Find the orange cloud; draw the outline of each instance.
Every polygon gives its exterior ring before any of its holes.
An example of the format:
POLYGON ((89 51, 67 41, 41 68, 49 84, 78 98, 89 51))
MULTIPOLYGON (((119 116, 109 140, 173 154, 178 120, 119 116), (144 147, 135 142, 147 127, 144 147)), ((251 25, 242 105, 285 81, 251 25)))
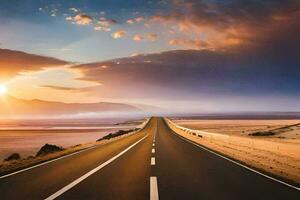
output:
POLYGON ((135 23, 133 19, 130 19, 126 21, 128 22, 126 23, 130 24, 134 24, 135 23))
POLYGON ((114 39, 118 39, 124 37, 126 35, 126 31, 122 30, 121 30, 114 32, 112 35, 112 36, 114 39))
POLYGON ((61 86, 47 85, 43 85, 39 87, 41 87, 44 88, 57 90, 70 91, 75 91, 79 90, 79 88, 67 87, 61 86))
POLYGON ((68 64, 68 62, 64 61, 54 58, 43 56, 31 54, 28 54, 20 51, 16 51, 5 49, 0 49, 0 65, 1 71, 0 76, 0 80, 6 80, 11 78, 22 72, 33 71, 42 70, 43 68, 50 67, 60 66, 68 64))
POLYGON ((178 45, 181 46, 189 47, 191 49, 195 49, 199 50, 212 48, 211 49, 213 48, 211 47, 210 47, 209 43, 206 42, 202 40, 198 39, 190 39, 176 38, 178 39, 173 39, 169 41, 170 46, 171 45, 178 46, 178 45))
POLYGON ((137 34, 133 36, 133 40, 138 42, 139 41, 143 40, 145 38, 142 36, 137 34))
POLYGON ((99 31, 103 31, 107 32, 111 31, 111 28, 110 27, 115 24, 117 24, 117 21, 113 19, 106 19, 105 17, 101 17, 97 23, 97 24, 94 28, 94 30, 99 31))
POLYGON ((151 41, 156 41, 158 38, 158 34, 154 33, 149 33, 147 36, 147 38, 151 41))
POLYGON ((132 39, 137 42, 141 41, 145 39, 146 39, 153 42, 157 40, 158 39, 158 35, 155 33, 149 33, 144 36, 139 34, 135 34, 132 39))
POLYGON ((99 21, 96 23, 103 27, 108 27, 112 25, 117 24, 117 21, 113 19, 107 19, 103 17, 101 17, 99 21))
MULTIPOLYGON (((289 29, 292 29, 291 25, 288 25, 300 20, 300 5, 297 1, 283 2, 270 2, 270 4, 265 4, 261 2, 246 3, 235 1, 230 2, 226 5, 220 2, 214 2, 191 0, 177 0, 173 2, 173 9, 171 12, 153 16, 149 21, 150 24, 166 27, 169 31, 168 33, 174 35, 175 39, 171 40, 168 44, 186 46, 187 48, 200 49, 206 48, 209 49, 222 50, 231 48, 235 48, 239 46, 255 46, 260 45, 266 41, 268 36, 273 37, 282 31, 277 31, 280 26, 283 27, 289 26, 289 29), (239 8, 238 13, 236 8, 239 8)), ((294 27, 296 30, 297 23, 294 27)))
POLYGON ((93 19, 92 17, 86 14, 77 14, 73 19, 76 24, 81 25, 90 25, 92 23, 93 19))
POLYGON ((132 24, 139 23, 145 20, 145 18, 143 17, 135 17, 137 18, 129 19, 127 21, 128 24, 132 24))
POLYGON ((96 26, 94 28, 95 31, 99 31, 110 32, 111 30, 112 29, 108 27, 96 26))

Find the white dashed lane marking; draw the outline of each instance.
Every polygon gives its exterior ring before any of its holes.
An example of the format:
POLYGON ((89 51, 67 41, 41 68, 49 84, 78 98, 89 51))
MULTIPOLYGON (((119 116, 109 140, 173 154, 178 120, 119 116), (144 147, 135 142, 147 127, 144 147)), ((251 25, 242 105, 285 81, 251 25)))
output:
POLYGON ((152 176, 151 178, 150 176, 150 200, 159 200, 158 188, 157 181, 157 177, 152 176))
POLYGON ((155 159, 155 157, 152 157, 151 160, 151 165, 155 165, 156 164, 155 159))

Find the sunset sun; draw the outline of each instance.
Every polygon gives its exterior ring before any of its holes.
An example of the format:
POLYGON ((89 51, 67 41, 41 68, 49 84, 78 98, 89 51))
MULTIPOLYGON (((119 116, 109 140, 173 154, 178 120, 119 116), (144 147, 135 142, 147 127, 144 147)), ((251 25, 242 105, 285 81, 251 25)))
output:
POLYGON ((0 85, 0 96, 5 95, 7 93, 7 89, 5 85, 0 85))

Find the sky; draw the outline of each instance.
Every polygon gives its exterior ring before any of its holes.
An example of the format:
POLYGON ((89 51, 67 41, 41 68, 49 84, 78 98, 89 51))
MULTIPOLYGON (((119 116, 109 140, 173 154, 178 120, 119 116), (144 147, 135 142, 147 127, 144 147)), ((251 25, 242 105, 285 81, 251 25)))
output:
POLYGON ((138 0, 80 0, 74 1, 52 0, 1 0, 0 5, 0 83, 5 84, 8 89, 9 94, 19 98, 82 103, 103 101, 154 105, 165 109, 189 112, 281 111, 300 111, 300 2, 296 0, 257 0, 249 1, 227 0, 153 0, 146 1, 138 0))

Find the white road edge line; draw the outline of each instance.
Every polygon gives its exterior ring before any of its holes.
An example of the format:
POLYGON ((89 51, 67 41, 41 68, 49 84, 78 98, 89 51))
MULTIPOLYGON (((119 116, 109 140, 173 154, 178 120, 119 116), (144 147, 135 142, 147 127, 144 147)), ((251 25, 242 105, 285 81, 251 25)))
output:
POLYGON ((155 153, 155 149, 152 149, 152 153, 155 153))
POLYGON ((81 150, 80 150, 76 152, 66 155, 50 160, 33 166, 17 171, 12 173, 1 176, 0 179, 2 179, 13 175, 18 174, 25 171, 31 170, 31 169, 39 167, 56 161, 62 159, 78 154, 88 150, 94 149, 94 148, 98 147, 98 145, 96 146, 91 147, 81 150))
POLYGON ((152 146, 155 146, 154 142, 152 146))
MULTIPOLYGON (((222 158, 235 164, 240 166, 257 174, 274 181, 289 187, 297 190, 300 191, 300 188, 292 185, 283 181, 282 181, 270 176, 258 171, 240 163, 233 160, 220 154, 213 151, 205 147, 187 139, 182 136, 181 136, 176 133, 175 133, 177 136, 186 141, 192 144, 205 150, 222 158)), ((171 130, 173 133, 175 132, 171 130)))
POLYGON ((147 135, 142 138, 115 156, 111 158, 97 167, 80 177, 69 184, 58 191, 47 198, 44 200, 52 200, 58 197, 81 182, 104 167, 112 162, 124 154, 139 143, 147 137, 149 135, 147 135))
POLYGON ((151 157, 151 165, 155 165, 156 164, 155 159, 155 157, 151 157))
POLYGON ((157 177, 151 176, 150 179, 150 200, 159 200, 158 188, 157 181, 157 177))

